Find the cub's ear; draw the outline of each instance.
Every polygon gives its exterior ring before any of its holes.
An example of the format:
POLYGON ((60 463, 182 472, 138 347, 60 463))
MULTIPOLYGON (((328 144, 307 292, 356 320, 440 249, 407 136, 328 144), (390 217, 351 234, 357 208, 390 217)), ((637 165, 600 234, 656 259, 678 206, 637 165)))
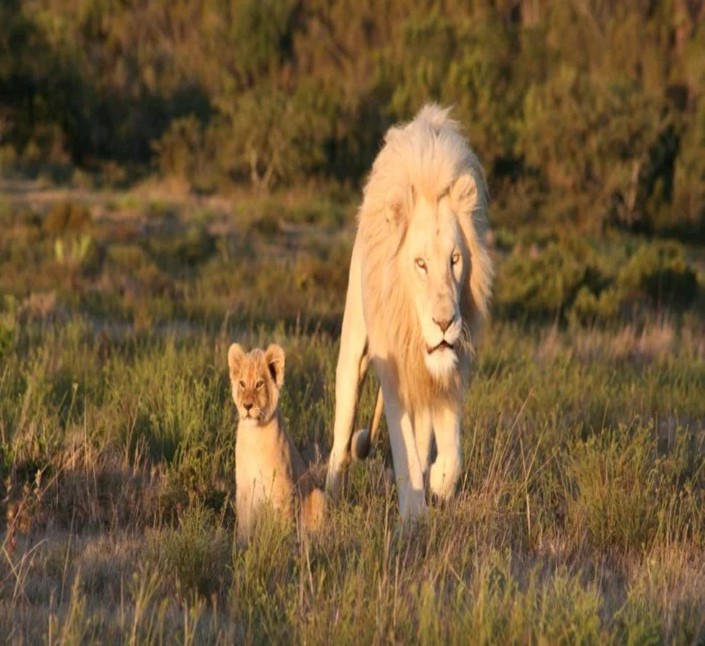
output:
POLYGON ((245 353, 242 347, 238 343, 233 343, 230 347, 228 353, 228 362, 230 377, 234 381, 239 373, 242 362, 245 356, 245 353))
POLYGON ((473 210, 477 201, 477 186, 474 178, 471 174, 467 173, 458 177, 451 186, 449 195, 452 206, 457 212, 466 213, 471 213, 473 210))
POLYGON ((265 352, 265 360, 270 373, 278 388, 282 387, 284 381, 285 367, 285 352, 278 344, 270 344, 265 352))

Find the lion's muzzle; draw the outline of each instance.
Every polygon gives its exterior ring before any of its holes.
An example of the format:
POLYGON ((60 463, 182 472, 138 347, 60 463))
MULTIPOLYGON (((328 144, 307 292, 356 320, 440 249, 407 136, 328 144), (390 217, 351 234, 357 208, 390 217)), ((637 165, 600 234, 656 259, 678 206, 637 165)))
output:
POLYGON ((439 343, 435 346, 431 347, 427 347, 427 353, 432 354, 438 351, 441 351, 445 349, 454 350, 454 344, 450 343, 444 339, 439 343))

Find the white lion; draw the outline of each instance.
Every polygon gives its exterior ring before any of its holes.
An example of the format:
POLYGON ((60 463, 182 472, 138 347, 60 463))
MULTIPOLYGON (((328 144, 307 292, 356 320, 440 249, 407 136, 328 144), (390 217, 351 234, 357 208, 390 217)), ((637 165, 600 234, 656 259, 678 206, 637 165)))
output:
MULTIPOLYGON (((489 304, 493 271, 485 241, 488 195, 482 167, 447 109, 427 104, 410 123, 389 130, 365 188, 351 261, 336 378, 336 403, 333 444, 325 488, 335 498, 340 491, 342 472, 350 458, 351 440, 356 457, 364 457, 376 432, 363 429, 353 441, 352 432, 359 389, 371 359, 379 375, 392 451, 402 521, 417 519, 427 513, 424 483, 443 500, 454 494, 462 467, 460 423, 464 392, 469 378, 470 362, 489 304), (434 436, 438 455, 429 470, 429 457, 434 436)), ((382 413, 380 397, 375 418, 382 413)))

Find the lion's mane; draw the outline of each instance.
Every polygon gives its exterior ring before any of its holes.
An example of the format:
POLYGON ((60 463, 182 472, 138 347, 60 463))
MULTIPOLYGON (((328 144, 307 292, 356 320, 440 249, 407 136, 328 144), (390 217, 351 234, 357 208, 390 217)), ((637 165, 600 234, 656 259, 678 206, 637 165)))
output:
POLYGON ((445 397, 457 400, 468 374, 470 362, 482 324, 487 315, 493 272, 491 260, 486 245, 488 190, 481 165, 462 134, 458 123, 449 117, 450 110, 428 104, 409 124, 389 129, 384 145, 377 157, 364 190, 364 197, 358 216, 358 236, 361 242, 363 307, 368 330, 369 349, 372 357, 396 383, 400 397, 408 409, 445 397), (409 293, 407 270, 401 268, 398 258, 404 244, 409 212, 414 195, 434 204, 447 193, 457 179, 466 174, 472 175, 476 186, 476 194, 466 211, 454 208, 470 260, 470 269, 460 297, 460 311, 463 318, 464 331, 457 369, 448 382, 440 383, 434 380, 424 365, 423 350, 424 343, 409 293), (395 234, 390 236, 390 203, 397 208, 400 221, 395 234))

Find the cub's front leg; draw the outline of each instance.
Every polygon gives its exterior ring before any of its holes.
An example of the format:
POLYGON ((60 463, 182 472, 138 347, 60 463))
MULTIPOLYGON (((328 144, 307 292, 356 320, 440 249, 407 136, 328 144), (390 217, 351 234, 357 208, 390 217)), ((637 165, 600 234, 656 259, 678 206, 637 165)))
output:
POLYGON ((251 484, 242 483, 238 482, 236 494, 236 510, 237 536, 240 541, 248 542, 252 535, 254 529, 255 511, 253 508, 253 488, 251 484))

